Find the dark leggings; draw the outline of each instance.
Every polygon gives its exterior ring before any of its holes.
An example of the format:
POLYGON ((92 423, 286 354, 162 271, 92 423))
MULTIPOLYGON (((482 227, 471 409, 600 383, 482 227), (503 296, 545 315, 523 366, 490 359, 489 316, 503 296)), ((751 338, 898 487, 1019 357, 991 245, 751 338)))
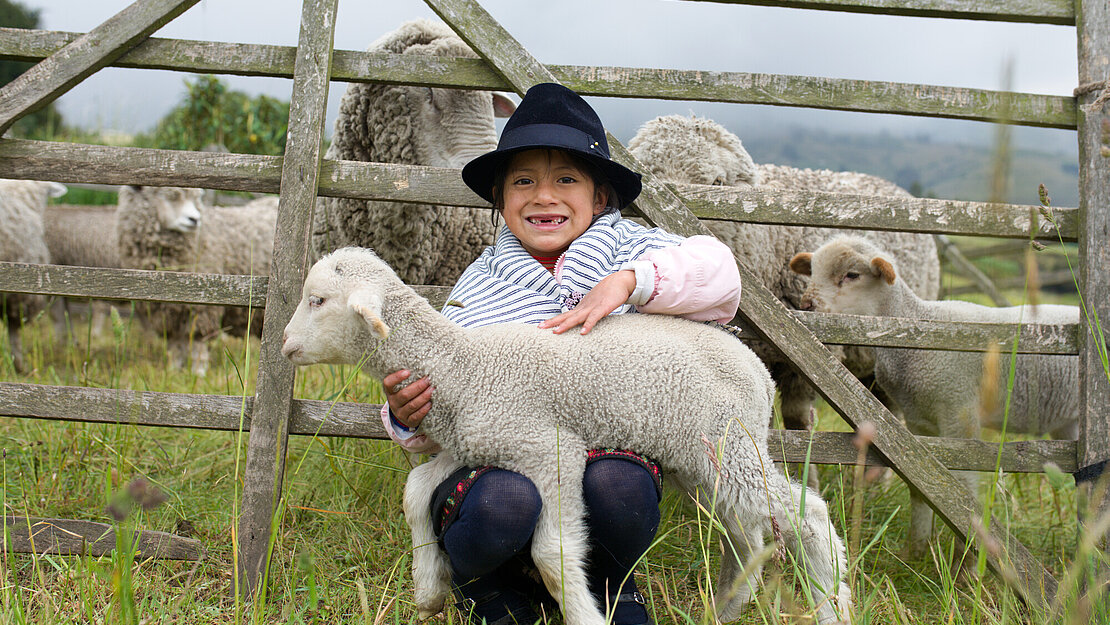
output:
MULTIPOLYGON (((443 543, 450 560, 454 584, 461 595, 476 602, 471 622, 494 621, 511 612, 515 616, 531 615, 530 599, 547 594, 533 583, 522 584, 516 563, 526 552, 542 506, 538 492, 530 480, 516 473, 495 469, 482 474, 474 483, 459 508, 458 515, 444 533, 443 543)), ((613 604, 619 594, 637 591, 630 570, 653 541, 660 519, 657 489, 652 475, 639 464, 623 459, 608 458, 590 462, 585 471, 583 485, 590 545, 588 572, 590 588, 602 607, 613 604)), ((647 623, 646 610, 639 604, 627 602, 618 606, 613 623, 621 625, 647 623)))

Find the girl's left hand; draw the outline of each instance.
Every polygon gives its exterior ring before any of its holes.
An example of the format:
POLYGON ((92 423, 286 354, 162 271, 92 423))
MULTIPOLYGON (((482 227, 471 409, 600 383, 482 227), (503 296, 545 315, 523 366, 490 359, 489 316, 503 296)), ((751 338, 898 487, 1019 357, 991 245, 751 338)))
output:
POLYGON ((581 334, 588 334, 597 322, 627 302, 636 286, 635 272, 631 270, 621 270, 602 279, 590 292, 585 295, 575 308, 544 321, 537 326, 541 329, 554 328, 553 332, 558 334, 580 325, 582 326, 581 334))

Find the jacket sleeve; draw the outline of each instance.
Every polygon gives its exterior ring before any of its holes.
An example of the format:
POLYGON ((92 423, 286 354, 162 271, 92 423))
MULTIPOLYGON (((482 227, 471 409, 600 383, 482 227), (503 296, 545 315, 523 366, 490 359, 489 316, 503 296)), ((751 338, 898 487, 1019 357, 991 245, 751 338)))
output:
POLYGON ((385 431, 391 439, 407 451, 413 453, 423 453, 428 454, 435 453, 441 450, 440 445, 423 434, 419 434, 397 427, 391 417, 388 404, 382 404, 381 415, 385 431))
POLYGON ((739 271, 730 248, 711 236, 699 235, 686 239, 679 245, 650 250, 622 268, 633 269, 637 275, 637 288, 630 300, 640 312, 680 316, 699 321, 715 320, 724 324, 733 319, 739 306, 741 287, 739 271))

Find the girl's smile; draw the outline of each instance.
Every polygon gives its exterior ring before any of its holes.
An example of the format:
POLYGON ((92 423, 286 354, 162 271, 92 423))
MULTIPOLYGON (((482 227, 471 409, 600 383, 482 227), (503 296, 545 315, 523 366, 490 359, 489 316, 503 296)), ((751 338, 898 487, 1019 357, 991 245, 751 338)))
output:
POLYGON ((535 149, 522 152, 514 156, 509 165, 504 181, 502 214, 507 226, 531 255, 548 257, 561 255, 575 239, 587 230, 595 217, 605 209, 607 198, 605 193, 598 190, 589 175, 577 166, 573 160, 560 150, 535 149))

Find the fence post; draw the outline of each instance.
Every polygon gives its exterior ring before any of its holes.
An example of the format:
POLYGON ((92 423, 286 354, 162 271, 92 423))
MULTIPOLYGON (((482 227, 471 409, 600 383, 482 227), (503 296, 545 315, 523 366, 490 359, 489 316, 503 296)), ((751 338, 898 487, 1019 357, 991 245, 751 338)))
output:
POLYGON ((270 280, 265 311, 256 396, 252 413, 237 544, 238 556, 237 591, 249 596, 264 583, 270 544, 274 540, 272 522, 279 510, 288 434, 288 421, 292 409, 293 367, 280 353, 284 329, 300 298, 300 290, 310 259, 310 229, 317 192, 337 5, 338 0, 304 0, 292 91, 287 139, 281 178, 281 190, 270 280))
MULTIPOLYGON (((1110 150, 1110 102, 1094 102, 1110 91, 1110 5, 1105 0, 1075 1, 1077 31, 1079 88, 1077 92, 1079 159, 1079 205, 1081 216, 1079 235, 1080 295, 1087 311, 1081 320, 1080 343, 1080 418, 1077 485, 1080 489, 1080 530, 1095 526, 1097 519, 1110 513, 1110 498, 1106 488, 1096 488, 1096 484, 1109 485, 1110 479, 1104 471, 1110 452, 1110 376, 1107 370, 1105 334, 1110 318, 1110 150)), ((1107 538, 1103 535, 1098 542, 1103 551, 1107 549, 1107 538)))

